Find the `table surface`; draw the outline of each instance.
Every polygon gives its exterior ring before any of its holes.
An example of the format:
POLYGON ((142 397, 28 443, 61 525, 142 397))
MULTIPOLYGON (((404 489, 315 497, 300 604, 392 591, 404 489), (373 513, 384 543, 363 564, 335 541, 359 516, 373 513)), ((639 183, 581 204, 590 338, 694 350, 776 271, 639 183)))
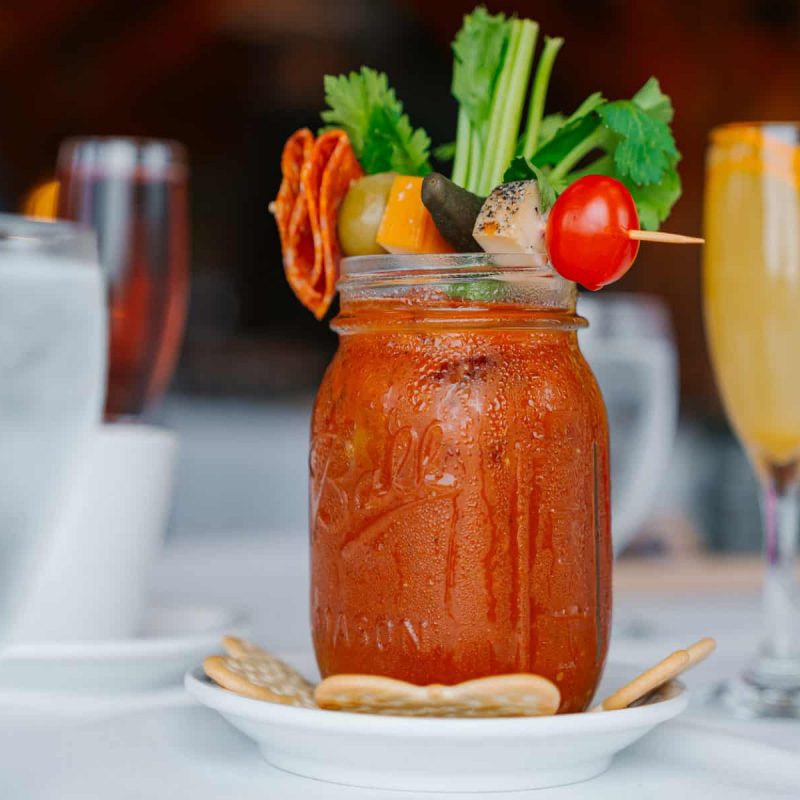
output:
MULTIPOLYGON (((683 798, 800 798, 800 721, 733 719, 707 698, 710 687, 738 671, 755 647, 759 630, 758 563, 750 558, 679 563, 619 563, 615 579, 615 618, 610 659, 645 666, 707 634, 718 638, 718 653, 686 677, 694 696, 689 712, 648 736, 617 758, 607 773, 590 783, 546 791, 547 798, 674 798, 679 791, 683 798)), ((56 716, 34 707, 0 705, 0 796, 5 800, 66 800, 98 797, 165 799, 185 795, 194 800, 245 800, 258 797, 357 798, 423 797, 336 787, 279 772, 261 761, 253 745, 209 710, 195 706, 180 689, 143 695, 140 702, 90 716, 56 716)), ((284 653, 309 652, 306 536, 243 532, 195 540, 186 538, 171 541, 153 576, 152 594, 161 603, 214 603, 243 610, 250 615, 253 637, 272 650, 284 653)), ((544 798, 541 791, 511 796, 544 798)))

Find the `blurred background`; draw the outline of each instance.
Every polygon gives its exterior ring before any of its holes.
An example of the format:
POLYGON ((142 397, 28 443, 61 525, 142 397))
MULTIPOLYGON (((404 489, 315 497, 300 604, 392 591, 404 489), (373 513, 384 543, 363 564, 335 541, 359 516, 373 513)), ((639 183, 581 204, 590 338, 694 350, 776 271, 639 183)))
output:
MULTIPOLYGON (((335 336, 296 302, 283 277, 277 231, 266 209, 279 187, 279 154, 286 137, 299 126, 316 127, 323 104, 322 76, 370 65, 387 72, 415 125, 425 127, 436 144, 454 138, 456 106, 449 94, 451 63, 449 44, 473 0, 81 0, 51 0, 43 3, 0 2, 0 96, 4 113, 0 134, 0 210, 17 211, 31 187, 52 177, 59 143, 69 135, 118 134, 174 138, 186 144, 191 168, 191 295, 187 328, 176 376, 166 400, 150 417, 180 433, 182 450, 171 535, 305 530, 307 418, 314 390, 336 345, 335 336)), ((547 110, 571 112, 588 93, 600 89, 610 98, 628 97, 653 73, 674 101, 684 194, 666 227, 691 235, 701 231, 704 150, 707 132, 715 124, 736 119, 792 119, 800 102, 800 4, 787 0, 706 0, 702 4, 674 0, 522 0, 488 3, 489 9, 537 18, 546 33, 566 38, 551 84, 547 110)), ((637 519, 630 551, 645 552, 758 549, 760 542, 755 486, 747 463, 724 420, 709 365, 702 325, 699 249, 649 247, 618 289, 640 297, 643 315, 618 334, 634 339, 643 325, 669 346, 680 398, 680 425, 656 499, 637 519)), ((627 410, 608 399, 613 425, 624 434, 627 410)), ((616 379, 610 371, 603 385, 608 397, 616 379)), ((590 348, 602 359, 601 339, 590 348)))

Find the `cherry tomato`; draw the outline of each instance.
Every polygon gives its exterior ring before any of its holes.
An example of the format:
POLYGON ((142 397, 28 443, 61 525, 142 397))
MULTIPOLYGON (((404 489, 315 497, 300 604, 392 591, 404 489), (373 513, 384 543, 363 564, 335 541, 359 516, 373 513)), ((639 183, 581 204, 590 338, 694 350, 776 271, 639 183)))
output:
POLYGON ((638 214, 632 196, 626 187, 616 179, 600 175, 590 175, 579 179, 567 187, 552 207, 547 223, 546 242, 551 263, 559 274, 593 291, 621 278, 632 265, 638 252, 639 242, 628 238, 627 232, 639 228, 638 214))

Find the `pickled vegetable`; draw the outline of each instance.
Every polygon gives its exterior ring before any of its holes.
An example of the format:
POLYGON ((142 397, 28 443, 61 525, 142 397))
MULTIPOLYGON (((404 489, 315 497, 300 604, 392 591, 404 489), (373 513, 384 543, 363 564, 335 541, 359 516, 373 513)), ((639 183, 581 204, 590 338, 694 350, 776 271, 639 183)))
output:
POLYGON ((484 199, 460 187, 439 173, 432 173, 424 178, 422 185, 422 201, 431 214, 440 232, 458 252, 475 252, 481 249, 473 235, 473 228, 484 201, 484 199))
POLYGON ((375 240, 385 211, 395 174, 387 172, 364 176, 352 184, 340 208, 338 223, 338 235, 342 251, 347 256, 379 254, 387 252, 375 240))

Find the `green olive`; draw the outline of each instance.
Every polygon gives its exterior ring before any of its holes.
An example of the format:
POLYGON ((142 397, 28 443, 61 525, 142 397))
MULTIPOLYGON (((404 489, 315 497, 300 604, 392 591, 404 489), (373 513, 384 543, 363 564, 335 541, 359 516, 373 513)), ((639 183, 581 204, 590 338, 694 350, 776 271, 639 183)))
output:
POLYGON ((343 253, 348 256, 378 254, 386 252, 376 241, 377 233, 384 213, 395 174, 387 172, 362 177, 353 183, 347 193, 340 208, 338 220, 338 235, 343 253))

